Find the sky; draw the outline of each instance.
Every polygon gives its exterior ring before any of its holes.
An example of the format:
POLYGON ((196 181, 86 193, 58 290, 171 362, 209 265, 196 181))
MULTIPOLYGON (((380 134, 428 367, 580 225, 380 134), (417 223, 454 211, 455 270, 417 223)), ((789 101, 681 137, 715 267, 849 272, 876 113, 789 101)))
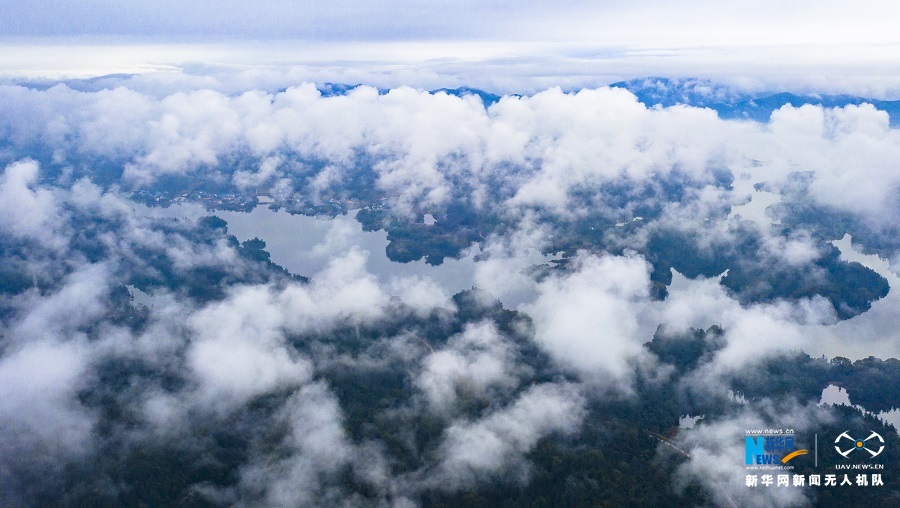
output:
POLYGON ((373 85, 452 86, 472 83, 499 91, 531 92, 557 85, 565 87, 593 86, 650 75, 710 78, 738 83, 747 88, 799 88, 862 92, 877 97, 898 96, 900 80, 889 71, 900 64, 900 36, 892 20, 900 18, 900 7, 894 2, 875 0, 850 3, 830 0, 822 2, 735 1, 726 3, 701 0, 673 3, 654 0, 641 2, 568 0, 556 3, 445 1, 423 3, 404 0, 373 3, 353 0, 292 2, 288 1, 249 2, 202 0, 188 3, 165 0, 158 2, 69 1, 7 2, 0 7, 0 73, 8 76, 81 77, 118 72, 172 72, 197 63, 234 68, 301 67, 309 76, 346 74, 373 85))
POLYGON ((1 8, 4 35, 30 37, 53 36, 104 36, 149 37, 175 41, 273 39, 370 42, 428 40, 590 41, 608 44, 635 43, 674 45, 737 44, 881 43, 898 40, 891 20, 900 10, 894 2, 874 0, 852 3, 830 0, 816 2, 738 1, 725 3, 706 0, 673 3, 660 1, 601 1, 565 0, 551 4, 540 2, 477 2, 472 0, 423 2, 408 0, 369 2, 355 0, 267 1, 251 3, 233 0, 183 2, 168 0, 153 2, 82 1, 41 1, 25 3, 8 3, 1 8))

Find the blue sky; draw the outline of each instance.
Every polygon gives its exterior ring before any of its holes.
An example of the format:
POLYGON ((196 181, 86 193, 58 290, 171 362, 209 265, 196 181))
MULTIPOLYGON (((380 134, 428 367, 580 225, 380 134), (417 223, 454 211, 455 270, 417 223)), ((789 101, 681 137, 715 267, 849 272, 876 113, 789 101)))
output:
POLYGON ((0 37, 94 36, 144 38, 182 42, 199 40, 284 39, 327 41, 470 40, 565 41, 593 41, 601 43, 732 44, 880 43, 898 40, 895 23, 900 10, 895 1, 869 0, 850 2, 836 0, 781 2, 771 0, 737 1, 688 0, 683 2, 606 0, 602 1, 564 0, 552 3, 527 1, 490 2, 467 0, 422 2, 411 0, 368 1, 354 0, 276 0, 249 2, 236 0, 152 1, 84 0, 37 0, 0 3, 0 37))
POLYGON ((0 3, 0 75, 87 76, 115 72, 170 71, 196 64, 245 68, 303 68, 357 76, 374 84, 450 85, 474 83, 501 91, 527 91, 557 84, 562 86, 595 85, 636 76, 697 76, 740 83, 746 87, 784 87, 863 92, 877 96, 895 96, 900 90, 900 80, 893 71, 900 65, 899 3, 881 0, 780 2, 775 0, 733 1, 692 0, 684 2, 607 0, 603 1, 565 0, 551 4, 535 2, 434 1, 397 0, 378 2, 351 0, 266 1, 204 0, 192 1, 39 0, 0 3), (394 77, 379 81, 388 72, 394 77))

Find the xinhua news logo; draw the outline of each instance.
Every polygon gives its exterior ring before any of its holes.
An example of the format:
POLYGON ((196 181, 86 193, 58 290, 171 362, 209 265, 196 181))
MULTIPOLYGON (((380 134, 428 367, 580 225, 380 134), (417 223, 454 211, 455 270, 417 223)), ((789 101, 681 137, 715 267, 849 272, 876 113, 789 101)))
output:
POLYGON ((745 463, 749 466, 782 465, 801 455, 807 454, 808 450, 795 448, 795 439, 792 431, 766 431, 757 433, 748 432, 745 438, 745 463))

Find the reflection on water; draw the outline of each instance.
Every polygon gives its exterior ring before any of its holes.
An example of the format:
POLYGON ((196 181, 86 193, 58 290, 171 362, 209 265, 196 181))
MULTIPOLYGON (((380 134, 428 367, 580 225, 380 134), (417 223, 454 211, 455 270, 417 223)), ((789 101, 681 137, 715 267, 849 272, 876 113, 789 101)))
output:
MULTIPOLYGON (((133 205, 139 214, 158 217, 180 217, 195 218, 214 213, 228 222, 229 232, 242 241, 257 237, 265 241, 274 262, 297 274, 311 276, 322 270, 330 260, 356 248, 368 253, 367 269, 388 287, 391 280, 403 277, 420 277, 433 279, 449 295, 477 286, 498 297, 507 308, 515 309, 535 299, 536 289, 533 279, 522 275, 529 267, 553 259, 536 252, 505 260, 494 258, 476 261, 477 249, 461 259, 446 258, 440 266, 427 265, 423 260, 407 263, 391 262, 384 253, 388 243, 385 231, 365 232, 353 214, 329 218, 317 218, 257 207, 251 213, 223 211, 209 212, 198 204, 182 203, 166 208, 151 208, 138 204, 133 205)), ((829 325, 811 325, 799 326, 804 340, 799 346, 810 356, 844 356, 853 360, 873 355, 880 358, 900 357, 900 328, 896 327, 897 311, 900 307, 900 278, 884 259, 858 254, 851 244, 849 236, 833 243, 841 250, 842 259, 858 261, 887 278, 892 289, 886 297, 873 303, 870 310, 854 318, 829 325)), ((690 280, 673 271, 672 293, 691 291, 698 281, 690 280)), ((647 324, 650 337, 658 323, 647 324)), ((714 323, 695 323, 703 329, 714 323)))
POLYGON ((742 219, 752 221, 762 225, 775 224, 779 224, 780 221, 774 220, 766 214, 767 208, 781 202, 781 196, 777 194, 765 191, 752 190, 751 200, 743 204, 733 206, 729 215, 730 219, 738 217, 742 219))
POLYGON ((512 257, 475 261, 481 252, 476 245, 461 259, 445 258, 441 265, 433 266, 422 260, 406 263, 393 262, 387 258, 385 251, 388 243, 386 231, 366 232, 355 218, 355 212, 333 218, 319 218, 301 215, 292 215, 282 210, 274 211, 266 207, 257 207, 250 212, 218 211, 211 212, 196 204, 188 203, 175 204, 167 208, 149 207, 135 203, 133 208, 141 215, 156 217, 176 217, 193 219, 213 214, 227 221, 228 231, 241 241, 259 237, 264 241, 273 261, 295 274, 313 276, 324 268, 330 260, 354 249, 368 253, 366 269, 389 289, 391 280, 410 277, 419 277, 433 280, 449 295, 478 286, 501 300, 506 308, 518 308, 536 297, 535 280, 525 274, 534 266, 559 257, 542 255, 537 248, 526 249, 512 257))
POLYGON ((895 408, 888 411, 883 411, 877 414, 871 412, 859 405, 852 404, 848 392, 844 388, 831 384, 824 388, 819 405, 844 405, 856 408, 865 414, 873 414, 887 424, 892 425, 896 430, 900 428, 900 409, 895 408))
POLYGON ((895 409, 888 411, 884 411, 878 414, 877 416, 886 423, 892 425, 895 430, 900 430, 900 409, 895 409))
POLYGON ((228 222, 228 231, 242 241, 256 237, 266 241, 266 250, 271 253, 271 260, 296 274, 310 275, 321 271, 331 259, 344 254, 354 247, 369 253, 366 269, 384 282, 401 277, 429 277, 451 294, 473 287, 474 261, 472 256, 457 259, 447 258, 440 266, 430 266, 423 260, 406 263, 391 262, 384 253, 388 243, 385 231, 365 232, 359 222, 355 220, 355 212, 333 218, 319 218, 301 215, 292 215, 282 210, 277 211, 257 206, 251 213, 219 211, 214 214, 228 222))
POLYGON ((870 310, 850 319, 828 326, 811 327, 810 332, 819 337, 820 351, 806 351, 814 355, 823 354, 831 357, 839 355, 854 359, 864 358, 872 355, 883 359, 890 358, 900 358, 900 329, 897 325, 900 302, 900 277, 896 274, 897 267, 891 267, 887 261, 874 255, 866 255, 859 252, 852 244, 850 235, 845 235, 842 239, 832 242, 840 251, 840 259, 853 262, 858 262, 882 276, 888 281, 890 289, 885 297, 872 303, 870 310))
POLYGON ((830 384, 823 390, 819 404, 822 405, 841 405, 852 406, 848 392, 843 388, 833 384, 830 384))
POLYGON ((705 415, 698 415, 694 416, 690 415, 683 415, 679 417, 679 429, 690 429, 694 427, 697 423, 699 421, 703 419, 705 415))

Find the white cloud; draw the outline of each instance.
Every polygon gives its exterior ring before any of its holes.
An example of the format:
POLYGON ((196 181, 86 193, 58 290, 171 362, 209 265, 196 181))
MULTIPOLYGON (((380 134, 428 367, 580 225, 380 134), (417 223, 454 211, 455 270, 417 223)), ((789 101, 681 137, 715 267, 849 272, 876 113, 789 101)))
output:
POLYGON ((359 324, 376 320, 384 316, 390 298, 373 276, 365 270, 366 253, 352 248, 348 253, 331 261, 325 269, 314 277, 310 285, 306 286, 294 284, 287 287, 279 296, 279 303, 283 309, 286 326, 293 331, 304 333, 324 331, 335 325, 359 324))
POLYGON ((246 403, 248 399, 280 388, 300 385, 310 379, 313 369, 308 361, 300 358, 287 347, 281 327, 285 318, 268 286, 240 288, 227 301, 202 310, 190 320, 197 337, 190 345, 188 355, 189 363, 201 383, 202 398, 212 407, 246 403))
POLYGON ((24 459, 53 460, 88 451, 93 427, 93 417, 75 398, 77 391, 87 383, 85 376, 89 366, 88 350, 79 342, 57 343, 47 340, 38 340, 26 345, 0 359, 0 463, 10 464, 24 459), (39 450, 48 456, 40 457, 34 450, 39 450))
POLYGON ((726 346, 715 354, 711 362, 701 367, 689 381, 697 388, 706 387, 716 393, 722 391, 721 378, 739 371, 754 362, 776 355, 801 351, 816 355, 821 350, 822 326, 835 324, 836 319, 833 307, 826 299, 819 297, 792 302, 780 300, 743 306, 729 296, 726 289, 720 285, 717 278, 688 280, 676 273, 669 296, 665 301, 652 304, 648 318, 651 322, 664 323, 672 330, 685 330, 689 328, 705 329, 713 325, 724 327, 726 346))
POLYGON ((12 328, 10 335, 12 341, 23 343, 45 339, 64 341, 70 340, 78 334, 82 328, 92 325, 102 318, 107 309, 105 299, 110 277, 108 267, 104 264, 85 265, 67 277, 58 291, 48 295, 36 293, 26 294, 20 304, 25 310, 12 328))
MULTIPOLYGON (((264 184, 275 176, 279 166, 282 162, 281 158, 276 156, 264 158, 256 171, 240 170, 235 173, 233 177, 233 181, 238 188, 242 190, 250 190, 254 187, 260 186, 264 184)), ((273 146, 267 150, 263 150, 262 153, 269 153, 277 147, 273 146)), ((267 139, 277 139, 277 137, 266 135, 267 139)), ((253 136, 253 132, 249 132, 247 136, 253 136)))
POLYGON ((287 426, 288 431, 282 445, 288 456, 282 458, 261 456, 254 462, 244 468, 241 474, 241 490, 245 491, 246 498, 240 504, 255 505, 261 501, 264 505, 284 507, 319 506, 336 502, 340 495, 332 485, 342 467, 351 463, 355 450, 343 428, 341 411, 337 401, 322 383, 315 383, 301 389, 291 396, 282 408, 278 416, 287 426))
MULTIPOLYGON (((323 334, 336 327, 371 323, 386 316, 391 300, 372 275, 365 271, 365 254, 353 249, 345 256, 335 259, 308 284, 291 283, 280 289, 265 285, 238 287, 224 301, 212 304, 193 315, 188 322, 195 336, 188 349, 188 361, 200 384, 197 395, 208 407, 241 405, 253 397, 277 390, 299 386, 309 381, 313 371, 312 362, 300 356, 286 341, 289 334, 323 334)), ((417 302, 418 309, 426 312, 426 302, 417 302)), ((439 304, 445 304, 446 299, 432 299, 439 304)))
MULTIPOLYGON (((375 88, 360 87, 341 97, 323 97, 309 82, 272 93, 253 91, 232 95, 205 88, 168 93, 159 98, 122 87, 88 94, 59 85, 41 92, 13 86, 0 87, 0 107, 6 115, 3 128, 14 152, 36 143, 52 150, 55 163, 79 165, 83 159, 104 158, 124 169, 126 184, 149 183, 161 176, 209 171, 246 189, 280 179, 304 180, 312 187, 300 191, 320 193, 342 182, 360 164, 376 173, 378 187, 386 193, 396 214, 442 206, 463 191, 456 182, 468 184, 468 198, 478 206, 502 207, 512 218, 522 207, 545 206, 565 217, 585 213, 571 205, 569 191, 627 177, 646 186, 677 170, 699 186, 712 183, 715 169, 741 169, 755 160, 754 179, 781 182, 790 171, 813 171, 810 195, 819 203, 860 214, 880 225, 896 223, 895 198, 900 181, 892 169, 900 160, 900 136, 888 126, 887 114, 866 105, 832 109, 787 106, 775 112, 769 125, 720 120, 712 110, 682 106, 649 110, 623 89, 600 88, 567 94, 556 88, 527 97, 506 97, 486 111, 475 96, 461 98, 402 87, 381 95, 375 88), (248 156, 255 168, 217 166, 224 161, 248 156), (514 197, 504 202, 491 202, 489 189, 514 197), (315 168, 303 160, 322 161, 315 168)), ((7 229, 36 232, 53 213, 45 190, 32 190, 37 170, 23 161, 6 170, 3 187, 11 207, 7 229)))
POLYGON ((449 427, 441 447, 441 460, 438 466, 438 475, 432 478, 438 488, 453 490, 470 486, 497 474, 507 477, 513 475, 523 481, 528 476, 523 456, 543 437, 554 433, 569 434, 577 432, 584 415, 584 398, 570 385, 545 384, 535 386, 526 391, 512 404, 479 420, 469 422, 463 421, 455 423, 449 427))
POLYGON ((427 315, 435 310, 452 311, 455 307, 446 291, 441 286, 431 279, 419 276, 410 276, 391 279, 388 289, 392 295, 396 295, 398 300, 421 316, 427 315))
POLYGON ((504 338, 492 322, 484 322, 467 326, 462 333, 449 338, 446 347, 431 353, 422 360, 422 370, 415 383, 425 394, 430 406, 439 412, 446 411, 454 405, 459 397, 485 397, 491 389, 511 389, 518 385, 517 377, 522 368, 515 364, 515 353, 514 346, 504 338))
POLYGON ((15 235, 48 242, 54 239, 48 230, 57 219, 57 210, 51 192, 43 188, 35 188, 39 167, 35 161, 26 159, 11 164, 4 169, 0 181, 0 228, 15 235))
POLYGON ((830 109, 807 105, 797 108, 786 106, 774 112, 765 133, 752 139, 752 145, 744 149, 749 156, 762 162, 761 175, 777 182, 782 180, 788 171, 812 171, 814 176, 809 190, 812 198, 822 204, 859 214, 875 224, 891 225, 897 222, 897 190, 900 186, 900 177, 894 169, 900 162, 900 132, 889 128, 887 114, 869 105, 830 109))
POLYGON ((581 375, 584 379, 623 382, 625 388, 632 369, 632 362, 643 354, 642 344, 652 336, 652 329, 648 335, 641 325, 638 317, 649 301, 649 266, 644 259, 637 256, 608 256, 598 257, 584 254, 576 260, 575 269, 570 273, 549 278, 539 285, 539 296, 535 302, 522 307, 534 320, 536 342, 562 366, 581 375))

